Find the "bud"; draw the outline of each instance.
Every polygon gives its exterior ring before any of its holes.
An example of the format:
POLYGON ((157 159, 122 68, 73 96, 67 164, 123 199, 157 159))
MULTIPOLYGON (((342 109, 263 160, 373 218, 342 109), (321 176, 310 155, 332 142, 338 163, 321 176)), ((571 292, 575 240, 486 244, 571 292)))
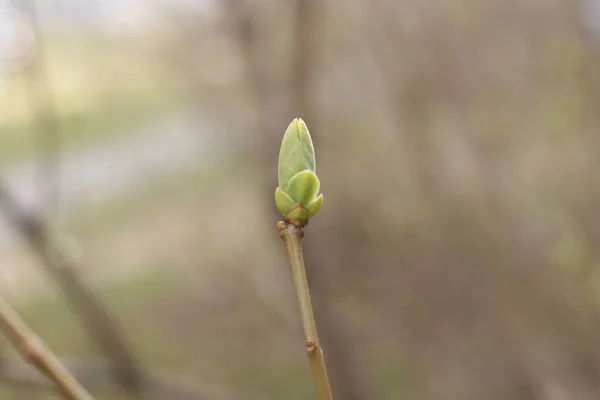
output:
POLYGON ((288 127, 283 138, 279 156, 278 178, 279 186, 275 192, 275 202, 278 209, 286 218, 290 222, 297 226, 304 226, 308 221, 321 207, 323 200, 323 195, 318 195, 320 183, 316 173, 316 165, 313 144, 307 127, 302 119, 296 118, 288 127))

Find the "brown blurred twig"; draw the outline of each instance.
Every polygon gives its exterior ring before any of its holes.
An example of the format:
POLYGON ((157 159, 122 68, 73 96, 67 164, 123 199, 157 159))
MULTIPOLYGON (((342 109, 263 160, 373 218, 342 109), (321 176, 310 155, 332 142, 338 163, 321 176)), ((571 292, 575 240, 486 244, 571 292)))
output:
POLYGON ((138 394, 141 376, 143 372, 141 367, 114 320, 109 314, 101 302, 86 286, 77 272, 81 268, 56 242, 55 238, 50 234, 47 224, 40 218, 26 211, 13 197, 1 180, 0 183, 0 210, 17 231, 25 238, 33 251, 42 261, 48 272, 57 282, 90 335, 98 344, 111 360, 113 364, 113 373, 118 382, 132 393, 138 394))
POLYGON ((304 234, 303 228, 300 228, 282 221, 277 224, 281 237, 285 243, 288 255, 299 304, 303 328, 306 341, 306 349, 313 376, 317 394, 317 399, 322 400, 333 400, 322 348, 319 342, 313 311, 305 268, 301 240, 304 234))
POLYGON ((312 120, 315 115, 314 109, 311 105, 313 98, 311 90, 320 65, 321 55, 321 47, 320 42, 325 40, 322 34, 323 6, 319 0, 297 0, 295 4, 294 17, 294 25, 291 49, 292 58, 290 75, 292 102, 296 115, 301 115, 305 118, 311 118, 311 126, 316 123, 312 120))
POLYGON ((32 119, 35 125, 35 146, 38 160, 37 171, 37 187, 41 190, 40 194, 44 196, 46 211, 57 212, 60 201, 60 160, 62 144, 60 122, 50 72, 47 66, 45 42, 39 26, 36 10, 31 0, 17 0, 29 16, 36 41, 36 54, 27 67, 23 71, 23 75, 27 97, 32 113, 32 119))
POLYGON ((73 400, 93 400, 93 397, 77 381, 69 372, 54 354, 48 349, 40 338, 32 331, 12 308, 10 305, 0 298, 0 325, 9 339, 20 352, 25 360, 33 365, 52 380, 56 385, 61 393, 67 398, 73 400))
MULTIPOLYGON (((104 384, 107 379, 116 376, 118 383, 139 397, 145 396, 183 400, 220 399, 233 400, 241 397, 226 390, 203 384, 201 388, 165 374, 150 372, 142 368, 120 332, 115 322, 92 292, 87 289, 76 270, 82 268, 73 260, 68 258, 67 254, 53 241, 43 220, 25 211, 12 196, 0 180, 0 210, 20 233, 25 237, 34 251, 42 260, 47 269, 63 289, 89 333, 99 344, 108 357, 109 362, 65 361, 66 365, 78 379, 88 387, 104 384)), ((0 377, 31 386, 44 386, 44 381, 33 372, 22 368, 12 369, 7 367, 7 360, 0 360, 0 377)))
MULTIPOLYGON (((270 167, 267 160, 271 160, 278 151, 277 139, 281 133, 281 126, 285 126, 286 122, 299 115, 304 115, 292 104, 294 96, 290 96, 291 90, 286 79, 274 72, 274 65, 281 63, 281 59, 274 63, 272 51, 265 44, 265 39, 273 33, 268 29, 275 24, 269 18, 269 13, 267 8, 275 5, 264 3, 259 5, 255 2, 242 0, 228 0, 223 3, 225 8, 226 22, 233 38, 239 46, 247 76, 247 80, 252 96, 252 102, 249 106, 256 109, 257 121, 253 131, 262 139, 249 141, 249 154, 256 166, 266 169, 270 167)), ((270 189, 264 193, 269 193, 273 183, 269 182, 266 186, 270 189)), ((282 57, 278 54, 278 59, 282 57)))
MULTIPOLYGON (((61 287, 89 334, 114 362, 115 377, 123 387, 135 394, 138 379, 141 373, 139 365, 112 319, 98 299, 87 289, 76 271, 79 267, 54 240, 42 218, 26 212, 13 198, 0 181, 0 209, 14 226, 27 240, 32 249, 43 262, 49 272, 61 287)), ((51 80, 44 55, 44 41, 40 31, 34 4, 29 0, 19 0, 25 12, 30 16, 37 42, 37 53, 31 64, 24 72, 24 76, 29 100, 37 130, 39 163, 39 185, 43 190, 50 209, 55 212, 59 202, 60 170, 59 166, 61 145, 60 127, 51 80)))

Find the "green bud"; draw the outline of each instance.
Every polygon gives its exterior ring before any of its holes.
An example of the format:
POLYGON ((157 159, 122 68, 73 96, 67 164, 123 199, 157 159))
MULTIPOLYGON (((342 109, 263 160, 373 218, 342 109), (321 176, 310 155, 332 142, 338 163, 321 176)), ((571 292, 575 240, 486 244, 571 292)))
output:
POLYGON ((302 119, 296 118, 288 127, 283 137, 279 158, 278 178, 279 186, 275 192, 275 202, 278 209, 286 218, 290 222, 297 226, 304 226, 313 215, 321 208, 323 201, 323 195, 318 195, 320 187, 320 182, 316 174, 316 165, 313 144, 307 127, 302 119))

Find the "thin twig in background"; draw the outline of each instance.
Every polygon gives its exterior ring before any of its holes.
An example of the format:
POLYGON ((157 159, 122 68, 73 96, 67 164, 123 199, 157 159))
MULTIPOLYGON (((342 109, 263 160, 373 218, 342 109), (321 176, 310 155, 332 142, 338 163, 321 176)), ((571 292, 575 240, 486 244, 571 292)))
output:
MULTIPOLYGON (((193 400, 211 399, 236 400, 241 397, 227 390, 206 384, 199 387, 163 373, 149 372, 142 367, 120 332, 116 323, 100 302, 84 284, 76 271, 82 268, 67 257, 64 251, 57 246, 49 236, 48 230, 43 221, 22 209, 0 180, 0 210, 12 224, 27 240, 34 251, 42 260, 49 272, 57 281, 65 293, 91 337, 95 339, 107 355, 109 362, 80 362, 66 361, 65 363, 77 378, 90 387, 104 383, 108 377, 116 377, 118 383, 139 398, 145 396, 162 399, 193 400)), ((0 362, 0 378, 6 378, 32 386, 43 386, 44 382, 30 372, 19 370, 16 375, 11 373, 4 362, 0 362)))
POLYGON ((281 237, 285 243, 299 304, 303 328, 306 341, 306 349, 316 389, 318 400, 333 400, 323 352, 319 342, 310 296, 303 256, 301 240, 304 234, 303 228, 281 221, 277 225, 281 237))
POLYGON ((35 135, 34 140, 37 161, 36 186, 40 191, 40 196, 44 199, 43 208, 45 212, 53 215, 57 212, 60 203, 61 183, 60 159, 62 145, 60 123, 50 73, 47 66, 45 42, 39 24, 34 4, 29 0, 19 0, 25 13, 29 15, 36 42, 36 53, 30 64, 23 71, 23 77, 28 101, 31 109, 35 135))
POLYGON ((323 25, 321 22, 324 18, 323 4, 317 0, 296 0, 295 8, 293 36, 291 48, 291 55, 292 59, 290 75, 292 103, 295 114, 310 120, 311 126, 315 125, 315 110, 312 106, 313 98, 310 86, 314 84, 321 58, 321 48, 320 41, 324 41, 322 29, 323 25))
MULTIPOLYGON (((46 223, 42 218, 26 212, 14 199, 0 181, 0 208, 17 231, 25 237, 32 249, 43 262, 49 272, 58 283, 90 335, 113 361, 115 377, 122 387, 136 395, 141 368, 112 318, 98 299, 87 289, 76 271, 80 267, 58 245, 50 235, 46 223)), ((47 64, 44 55, 44 45, 33 3, 29 0, 20 0, 23 9, 30 16, 36 36, 38 48, 36 56, 31 65, 26 69, 24 78, 36 126, 39 162, 38 183, 46 200, 45 211, 56 211, 60 200, 60 154, 61 146, 59 120, 47 64)))
POLYGON ((8 338, 20 352, 25 360, 33 365, 45 374, 55 383, 59 390, 67 399, 76 400, 93 400, 93 397, 88 393, 84 387, 80 385, 59 360, 45 345, 41 339, 32 331, 12 308, 12 307, 0 297, 0 325, 8 338))
POLYGON ((27 241, 34 253, 42 260, 42 264, 59 285, 91 338, 93 338, 113 363, 113 373, 119 384, 130 392, 136 395, 140 393, 140 383, 143 372, 141 366, 119 328, 102 303, 86 286, 77 271, 82 269, 79 264, 68 256, 51 235, 47 226, 42 219, 26 211, 13 197, 1 180, 0 182, 0 210, 12 225, 27 241))
MULTIPOLYGON (((257 120, 253 130, 256 137, 260 136, 261 140, 252 140, 248 142, 248 153, 254 164, 267 171, 270 166, 268 162, 277 152, 277 139, 281 133, 280 128, 293 117, 299 115, 292 104, 293 96, 287 81, 274 72, 272 54, 265 45, 264 38, 273 34, 267 29, 274 24, 269 19, 268 12, 263 12, 262 7, 266 8, 274 6, 267 3, 262 4, 240 0, 228 0, 224 2, 226 20, 233 38, 238 43, 247 77, 247 83, 252 95, 252 101, 248 106, 256 109, 257 120)), ((268 186, 270 192, 272 182, 265 182, 265 190, 268 186)), ((245 130, 251 125, 246 123, 245 130)), ((277 60, 278 65, 282 60, 277 60)))

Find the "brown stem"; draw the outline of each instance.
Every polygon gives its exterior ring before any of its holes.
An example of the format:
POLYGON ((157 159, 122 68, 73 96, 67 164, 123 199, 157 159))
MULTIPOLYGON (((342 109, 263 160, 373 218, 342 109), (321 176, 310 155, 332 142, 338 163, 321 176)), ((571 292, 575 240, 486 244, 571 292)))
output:
POLYGON ((113 318, 100 300, 85 284, 78 272, 84 268, 57 244, 50 229, 45 220, 29 212, 16 200, 0 178, 0 211, 21 235, 26 239, 32 250, 42 260, 42 265, 57 282, 90 336, 112 360, 114 376, 120 385, 139 398, 140 394, 140 386, 144 371, 129 344, 119 328, 117 321, 113 318))
POLYGON ((10 305, 0 298, 0 326, 5 332, 8 338, 20 352, 25 360, 32 364, 51 379, 57 386, 60 391, 67 399, 74 400, 93 400, 93 398, 76 380, 52 352, 48 349, 40 338, 32 331, 12 308, 10 305))
POLYGON ((32 118, 35 125, 35 146, 38 168, 36 177, 38 181, 37 185, 41 191, 39 195, 44 197, 46 211, 54 213, 58 211, 60 199, 60 178, 61 136, 60 117, 58 111, 46 55, 45 41, 40 26, 35 6, 33 0, 21 1, 23 9, 30 19, 37 45, 37 51, 30 64, 24 70, 25 85, 27 98, 32 111, 32 118))
POLYGON ((277 225, 281 237, 285 243, 291 268, 292 275, 298 299, 304 333, 306 341, 306 349, 316 389, 318 400, 333 400, 322 348, 320 346, 311 301, 305 268, 301 240, 304 234, 303 228, 294 226, 283 221, 279 221, 277 225))

